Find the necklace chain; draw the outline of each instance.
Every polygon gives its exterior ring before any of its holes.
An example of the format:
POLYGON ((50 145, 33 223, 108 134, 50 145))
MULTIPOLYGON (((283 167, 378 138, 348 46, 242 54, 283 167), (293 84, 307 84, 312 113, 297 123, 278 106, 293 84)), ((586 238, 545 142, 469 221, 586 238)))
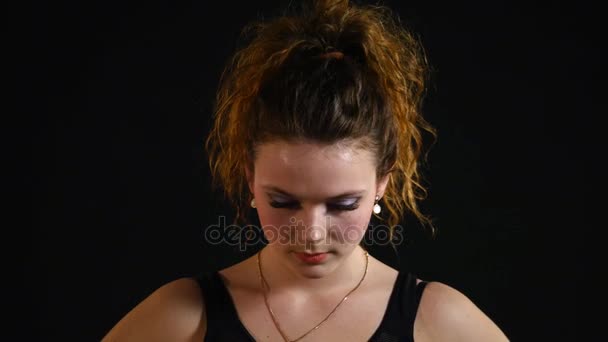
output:
POLYGON ((271 308, 268 302, 268 297, 266 293, 270 291, 270 287, 267 282, 263 275, 261 264, 261 250, 257 254, 257 258, 258 268, 264 299, 265 304, 270 314, 274 324, 277 329, 283 338, 287 342, 295 342, 300 340, 320 327, 324 322, 328 320, 333 313, 341 306, 341 304, 347 300, 348 296, 358 289, 361 284, 365 278, 368 270, 369 262, 369 256, 367 251, 365 251, 366 260, 366 264, 363 276, 355 287, 346 294, 343 298, 325 318, 315 326, 299 337, 293 340, 289 339, 280 326, 277 319, 275 314, 271 308))

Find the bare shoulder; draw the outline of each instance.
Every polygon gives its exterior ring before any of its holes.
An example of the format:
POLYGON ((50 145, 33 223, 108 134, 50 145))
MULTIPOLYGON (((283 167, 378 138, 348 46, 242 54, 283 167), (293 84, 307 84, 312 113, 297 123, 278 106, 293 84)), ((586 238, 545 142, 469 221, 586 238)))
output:
POLYGON ((170 282, 158 288, 123 317, 108 333, 101 342, 130 341, 202 341, 206 330, 206 319, 202 294, 196 279, 184 277, 170 282))
POLYGON ((423 292, 416 317, 414 332, 417 341, 508 341, 508 339, 496 324, 475 305, 472 301, 459 291, 445 284, 438 282, 429 282, 423 292))

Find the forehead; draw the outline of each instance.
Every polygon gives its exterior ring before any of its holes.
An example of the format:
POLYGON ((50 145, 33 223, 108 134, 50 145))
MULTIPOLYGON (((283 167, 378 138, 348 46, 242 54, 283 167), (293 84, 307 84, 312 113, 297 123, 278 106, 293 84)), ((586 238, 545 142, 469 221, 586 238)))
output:
POLYGON ((351 144, 337 144, 327 145, 311 143, 292 143, 280 141, 260 145, 254 166, 256 185, 278 187, 301 198, 327 198, 347 191, 362 190, 367 189, 375 183, 375 165, 372 153, 368 150, 355 147, 351 144))

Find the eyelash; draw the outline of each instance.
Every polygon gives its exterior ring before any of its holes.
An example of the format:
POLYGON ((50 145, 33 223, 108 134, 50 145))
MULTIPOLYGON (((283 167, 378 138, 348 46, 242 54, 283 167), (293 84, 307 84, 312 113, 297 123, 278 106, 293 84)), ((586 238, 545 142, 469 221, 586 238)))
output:
MULTIPOLYGON (((275 208, 285 208, 294 209, 297 205, 297 203, 291 202, 282 202, 272 201, 271 200, 270 205, 275 208)), ((358 202, 356 202, 350 205, 330 205, 331 208, 335 210, 344 211, 351 211, 356 209, 359 207, 358 202)))

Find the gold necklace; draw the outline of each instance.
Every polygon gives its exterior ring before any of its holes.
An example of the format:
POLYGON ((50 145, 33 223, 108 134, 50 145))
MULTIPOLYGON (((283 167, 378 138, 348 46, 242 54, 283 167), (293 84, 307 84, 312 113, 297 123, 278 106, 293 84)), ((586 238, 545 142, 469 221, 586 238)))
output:
POLYGON ((366 265, 363 276, 355 287, 346 294, 346 295, 334 308, 323 320, 314 327, 299 337, 293 340, 289 339, 281 328, 275 315, 268 302, 267 292, 266 289, 270 292, 270 288, 263 275, 261 264, 261 250, 257 254, 257 261, 260 280, 264 297, 264 301, 267 308, 270 314, 274 324, 277 329, 283 338, 287 342, 295 342, 300 340, 306 336, 320 327, 324 322, 328 320, 331 315, 336 311, 341 304, 347 300, 348 296, 354 292, 361 284, 365 278, 368 270, 369 262, 369 256, 367 251, 365 251, 366 261, 366 265))

